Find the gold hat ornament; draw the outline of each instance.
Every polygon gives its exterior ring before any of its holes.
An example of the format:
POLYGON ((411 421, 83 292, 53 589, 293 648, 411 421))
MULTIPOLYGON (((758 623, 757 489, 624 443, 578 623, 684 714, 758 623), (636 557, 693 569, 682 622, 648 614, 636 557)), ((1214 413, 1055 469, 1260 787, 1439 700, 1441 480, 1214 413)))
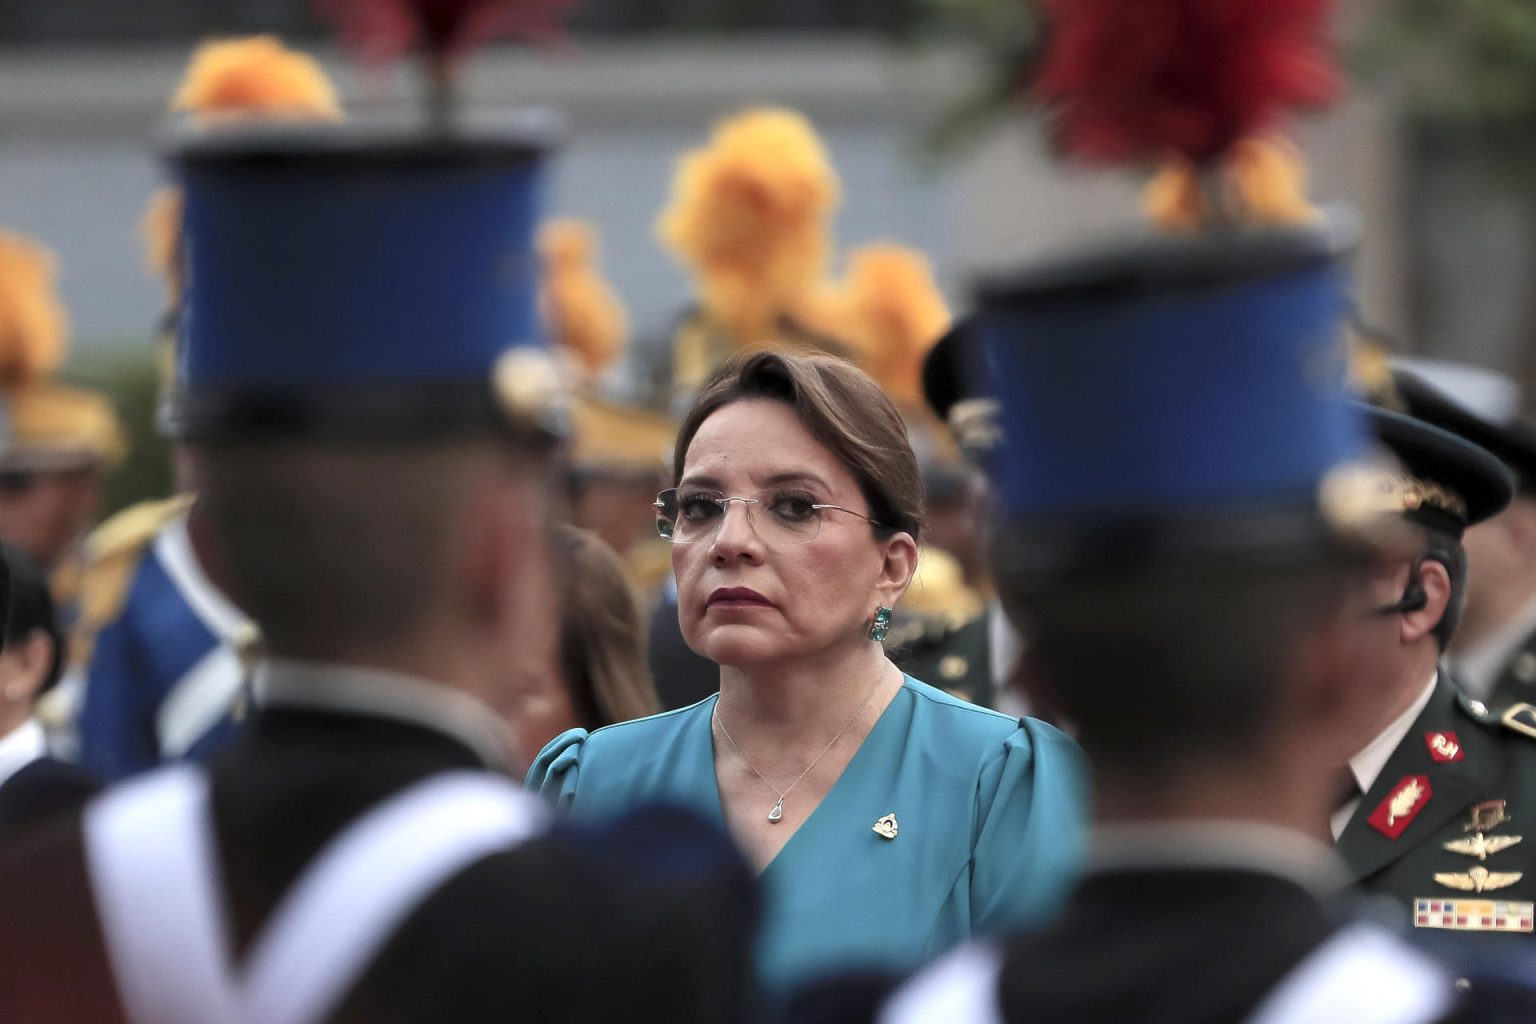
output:
POLYGON ((115 466, 126 454, 126 440, 116 413, 101 394, 57 382, 53 376, 67 352, 68 318, 56 288, 57 260, 52 252, 30 238, 0 230, 0 399, 4 406, 9 435, 0 454, 0 468, 9 471, 62 471, 97 464, 115 466))

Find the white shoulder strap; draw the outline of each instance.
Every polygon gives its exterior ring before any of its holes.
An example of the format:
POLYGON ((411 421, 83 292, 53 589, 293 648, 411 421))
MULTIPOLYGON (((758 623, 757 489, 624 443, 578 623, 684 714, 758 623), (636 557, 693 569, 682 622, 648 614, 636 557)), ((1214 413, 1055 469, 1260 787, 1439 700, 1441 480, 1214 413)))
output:
POLYGON ((960 948, 940 959, 894 993, 879 1014, 877 1024, 933 1024, 941 1021, 953 1024, 1003 1024, 998 987, 1003 964, 1003 950, 990 944, 974 943, 960 948))
POLYGON ((437 776, 402 792, 351 826, 322 852, 278 906, 252 952, 244 974, 244 1005, 248 1024, 314 1024, 329 1017, 408 914, 451 877, 476 860, 544 832, 549 815, 543 802, 506 780, 478 771, 437 776))
POLYGON ((87 807, 84 817, 83 836, 86 861, 99 918, 126 1017, 135 1024, 241 1024, 230 979, 228 945, 208 813, 206 776, 190 766, 173 766, 109 791, 87 807))
POLYGON ((230 712, 244 685, 246 670, 234 648, 226 640, 215 644, 174 683, 163 700, 155 716, 155 730, 161 759, 180 759, 230 712))
POLYGON ((218 888, 204 776, 180 765, 108 794, 87 812, 87 852, 101 918, 125 1011, 131 1024, 316 1024, 332 1014, 406 916, 449 878, 477 859, 543 833, 549 816, 544 804, 509 781, 480 772, 458 772, 433 777, 391 798, 348 827, 318 855, 278 905, 257 939, 242 971, 232 969, 218 888))
POLYGON ((1341 930, 1293 969, 1249 1019, 1249 1024, 1318 1024, 1325 1021, 1346 1024, 1423 1024, 1440 1019, 1451 1010, 1454 998, 1451 978, 1437 962, 1379 926, 1361 922, 1341 930))

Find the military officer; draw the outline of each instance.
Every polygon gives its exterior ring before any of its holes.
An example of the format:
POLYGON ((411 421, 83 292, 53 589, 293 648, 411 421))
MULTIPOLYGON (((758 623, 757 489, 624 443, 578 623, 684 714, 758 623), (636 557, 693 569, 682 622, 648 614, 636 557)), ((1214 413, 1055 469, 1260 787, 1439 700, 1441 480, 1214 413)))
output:
POLYGON ((1474 442, 1499 457, 1515 475, 1516 491, 1509 508, 1468 530, 1463 540, 1468 557, 1467 607, 1448 650, 1448 665, 1461 688, 1501 714, 1513 703, 1536 704, 1536 427, 1521 416, 1523 397, 1519 385, 1503 374, 1470 365, 1418 359, 1396 361, 1394 377, 1397 392, 1408 413, 1474 442))
POLYGON ((1365 669, 1379 698, 1349 759, 1344 798, 1330 820, 1338 851, 1355 885, 1365 892, 1389 897, 1408 912, 1416 929, 1482 934, 1476 941, 1532 934, 1536 921, 1536 849, 1527 848, 1520 821, 1536 803, 1536 713, 1518 704, 1501 711, 1465 693, 1443 665, 1443 653, 1455 636, 1468 578, 1466 556, 1460 542, 1465 529, 1497 514, 1510 502, 1513 486, 1509 473, 1491 454, 1452 434, 1406 416, 1379 409, 1369 413, 1376 433, 1405 470, 1395 495, 1418 540, 1409 556, 1386 565, 1376 574, 1374 608, 1362 624, 1374 652, 1365 669))

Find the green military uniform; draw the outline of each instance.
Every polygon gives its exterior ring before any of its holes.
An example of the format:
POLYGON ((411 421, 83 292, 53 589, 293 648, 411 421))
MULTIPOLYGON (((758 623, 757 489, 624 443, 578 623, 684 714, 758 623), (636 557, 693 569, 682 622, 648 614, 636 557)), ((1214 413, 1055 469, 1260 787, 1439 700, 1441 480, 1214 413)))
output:
POLYGON ((903 671, 959 698, 986 707, 991 707, 996 696, 992 676, 988 629, 988 614, 983 613, 957 623, 940 616, 921 616, 897 617, 886 639, 887 652, 903 671))
POLYGON ((1531 935, 1536 914, 1536 707, 1518 705, 1503 716, 1463 694, 1443 671, 1427 704, 1390 757, 1338 839, 1337 851, 1360 890, 1394 898, 1412 914, 1416 928, 1531 935))

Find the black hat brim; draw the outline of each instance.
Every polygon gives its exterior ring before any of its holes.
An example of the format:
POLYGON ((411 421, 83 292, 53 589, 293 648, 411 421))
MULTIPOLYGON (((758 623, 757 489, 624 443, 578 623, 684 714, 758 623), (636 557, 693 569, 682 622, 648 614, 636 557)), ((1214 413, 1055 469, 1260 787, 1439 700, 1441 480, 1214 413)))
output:
POLYGON ((1394 371, 1394 384, 1407 411, 1414 417, 1464 438, 1493 454, 1515 471, 1518 490, 1527 493, 1536 492, 1536 427, 1522 420, 1499 424, 1484 418, 1467 409, 1411 369, 1399 368, 1394 371))

